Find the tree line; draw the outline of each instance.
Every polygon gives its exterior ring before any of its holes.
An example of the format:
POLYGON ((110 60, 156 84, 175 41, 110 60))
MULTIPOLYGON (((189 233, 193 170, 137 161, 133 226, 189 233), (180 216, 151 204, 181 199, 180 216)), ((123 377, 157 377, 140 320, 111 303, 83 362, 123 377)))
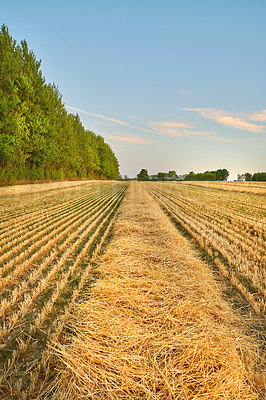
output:
POLYGON ((66 179, 77 178, 116 179, 119 175, 119 164, 110 146, 104 142, 102 137, 84 128, 78 115, 67 113, 61 96, 55 84, 47 84, 40 68, 41 63, 30 49, 24 39, 19 45, 10 35, 7 27, 3 25, 0 32, 0 182, 10 182, 18 180, 66 179))
POLYGON ((174 171, 170 171, 166 173, 164 172, 160 172, 154 175, 149 175, 147 169, 141 169, 140 173, 137 176, 137 180, 141 181, 145 181, 149 180, 154 181, 175 181, 179 180, 190 181, 225 181, 228 179, 229 173, 227 169, 219 169, 215 171, 206 171, 203 173, 194 173, 192 170, 189 174, 179 175, 174 171))
POLYGON ((237 177, 237 181, 266 181, 266 172, 259 172, 252 174, 248 172, 244 173, 246 174, 238 174, 237 177))

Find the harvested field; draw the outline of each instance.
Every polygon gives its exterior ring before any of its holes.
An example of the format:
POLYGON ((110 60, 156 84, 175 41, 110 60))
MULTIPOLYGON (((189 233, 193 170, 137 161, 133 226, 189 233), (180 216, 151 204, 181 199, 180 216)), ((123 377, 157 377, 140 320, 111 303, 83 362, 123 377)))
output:
MULTIPOLYGON (((245 324, 223 299, 220 291, 209 269, 193 252, 187 240, 181 236, 157 204, 140 184, 131 184, 119 213, 112 242, 99 262, 99 278, 93 287, 90 298, 79 305, 69 320, 63 341, 59 342, 55 340, 50 351, 57 355, 56 367, 59 371, 49 385, 39 392, 39 398, 60 399, 110 399, 205 400, 244 400, 262 399, 265 394, 265 377, 263 373, 263 362, 256 340, 245 334, 245 324)), ((153 192, 153 187, 148 187, 149 192, 153 192)))
POLYGON ((178 182, 182 184, 206 188, 218 189, 228 191, 246 193, 258 195, 266 195, 266 186, 265 182, 253 181, 236 182, 234 181, 229 182, 217 181, 187 181, 183 182, 178 182))
MULTIPOLYGON (((23 194, 27 194, 46 191, 50 190, 63 189, 61 188, 67 189, 75 187, 79 187, 83 185, 88 185, 88 180, 69 181, 53 182, 43 183, 27 184, 13 185, 0 187, 0 196, 4 196, 15 195, 17 196, 23 194)), ((90 180, 89 183, 98 182, 90 180)))
POLYGON ((58 339, 70 312, 79 299, 86 286, 90 286, 93 275, 93 264, 96 258, 100 254, 105 243, 111 232, 115 215, 124 195, 127 186, 122 183, 104 182, 73 182, 61 184, 30 185, 30 190, 22 187, 14 193, 7 193, 10 188, 2 189, 5 193, 0 199, 0 261, 1 265, 0 272, 0 348, 1 352, 0 361, 1 372, 0 383, 0 399, 32 399, 49 376, 49 358, 48 343, 58 339))
POLYGON ((196 242, 203 249, 225 278, 229 280, 243 295, 257 313, 265 316, 266 308, 266 195, 266 183, 252 183, 237 185, 231 182, 194 182, 166 183, 146 183, 147 190, 174 222, 196 242), (240 193, 239 187, 245 193, 240 193))

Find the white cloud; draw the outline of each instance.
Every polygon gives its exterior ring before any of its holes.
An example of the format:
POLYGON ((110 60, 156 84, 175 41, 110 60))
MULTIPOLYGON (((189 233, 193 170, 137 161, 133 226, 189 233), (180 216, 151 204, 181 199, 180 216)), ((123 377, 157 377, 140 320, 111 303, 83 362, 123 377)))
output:
POLYGON ((147 132, 152 132, 152 130, 150 129, 145 128, 129 124, 129 123, 119 120, 109 117, 99 114, 92 113, 87 111, 83 110, 73 107, 65 105, 65 108, 67 108, 71 110, 83 113, 89 115, 99 118, 104 119, 117 124, 129 127, 147 132))
POLYGON ((258 133, 263 131, 265 127, 260 125, 254 124, 246 121, 250 120, 254 120, 259 121, 265 118, 266 111, 261 112, 250 115, 242 113, 234 113, 223 110, 218 109, 206 108, 182 108, 181 110, 198 112, 202 116, 208 119, 214 120, 217 122, 230 127, 242 130, 258 133))
POLYGON ((167 122, 149 122, 149 125, 154 128, 187 128, 191 127, 191 124, 186 124, 178 122, 171 122, 165 121, 167 122))
MULTIPOLYGON (((190 123, 186 123, 175 121, 151 122, 153 121, 146 122, 147 127, 136 126, 120 120, 102 115, 93 113, 70 106, 64 106, 67 108, 74 111, 83 113, 112 122, 118 125, 150 133, 150 134, 176 138, 186 138, 195 136, 202 137, 206 140, 225 142, 240 142, 233 139, 229 139, 217 136, 217 134, 213 132, 198 130, 190 123)), ((217 110, 209 108, 185 108, 181 110, 192 111, 200 113, 203 117, 214 120, 228 126, 243 130, 251 130, 254 132, 259 132, 264 128, 262 127, 245 121, 238 117, 230 116, 228 112, 221 110, 217 110)), ((116 132, 111 131, 113 133, 107 136, 110 140, 118 142, 141 144, 146 144, 154 142, 154 139, 141 138, 132 134, 116 132)), ((246 116, 246 119, 255 120, 263 120, 266 110, 246 116)))
POLYGON ((153 132, 164 136, 168 136, 183 137, 184 135, 184 128, 190 128, 193 126, 190 124, 178 122, 165 121, 163 122, 151 122, 151 121, 147 124, 152 128, 153 132))
POLYGON ((205 136, 214 135, 216 134, 212 132, 195 130, 195 129, 192 124, 176 122, 171 122, 165 121, 167 122, 149 122, 149 126, 153 128, 155 131, 155 129, 165 136, 183 137, 196 136, 205 136))
POLYGON ((137 144, 148 144, 152 142, 152 140, 148 140, 140 138, 136 136, 127 134, 119 133, 115 133, 115 135, 107 135, 107 138, 113 141, 118 142, 123 142, 137 144))
POLYGON ((247 119, 254 121, 266 121, 266 110, 262 110, 260 111, 254 112, 247 116, 247 119))

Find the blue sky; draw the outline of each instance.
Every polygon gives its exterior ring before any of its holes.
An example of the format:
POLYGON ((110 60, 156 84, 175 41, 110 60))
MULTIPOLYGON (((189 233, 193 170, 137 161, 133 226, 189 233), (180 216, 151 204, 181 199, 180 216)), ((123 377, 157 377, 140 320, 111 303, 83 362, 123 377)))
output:
POLYGON ((85 128, 102 135, 111 146, 119 160, 121 173, 133 177, 143 168, 147 168, 150 174, 172 170, 180 174, 227 168, 233 180, 237 173, 266 171, 266 43, 266 0, 242 0, 132 1, 49 1, 41 2, 33 1, 1 0, 0 21, 8 26, 10 33, 18 42, 24 39, 42 62, 41 67, 47 82, 56 82, 69 112, 78 112, 85 128))

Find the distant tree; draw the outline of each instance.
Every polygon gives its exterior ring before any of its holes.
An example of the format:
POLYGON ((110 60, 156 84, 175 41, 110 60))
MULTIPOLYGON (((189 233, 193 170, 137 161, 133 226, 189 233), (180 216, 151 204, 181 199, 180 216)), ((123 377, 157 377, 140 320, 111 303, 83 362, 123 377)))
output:
POLYGON ((162 181, 165 181, 167 178, 167 173, 161 172, 160 172, 157 174, 158 180, 162 181))
POLYGON ((216 180, 222 181, 226 181, 228 179, 229 173, 227 169, 218 169, 216 172, 216 180))
POLYGON ((238 174, 237 177, 237 181, 245 181, 245 174, 238 174))
POLYGON ((245 175, 245 181, 251 181, 252 177, 252 174, 248 172, 246 172, 245 175))
POLYGON ((188 175, 184 176, 184 178, 183 179, 187 181, 212 181, 219 180, 223 181, 228 179, 229 173, 226 169, 220 169, 216 171, 206 171, 203 173, 197 173, 195 174, 192 170, 188 175))
POLYGON ((187 181, 192 181, 196 180, 195 177, 195 173, 192 171, 184 177, 184 180, 187 181))
POLYGON ((176 180, 177 178, 177 176, 176 171, 169 171, 167 175, 167 179, 172 180, 176 180))
POLYGON ((252 181, 266 181, 266 172, 260 172, 253 174, 252 179, 252 181))
POLYGON ((207 181, 215 181, 216 179, 216 172, 214 171, 206 171, 206 172, 202 174, 202 179, 200 180, 207 181))
POLYGON ((137 180, 140 181, 145 181, 149 180, 149 175, 147 170, 145 169, 141 169, 140 173, 138 174, 137 175, 137 180))

